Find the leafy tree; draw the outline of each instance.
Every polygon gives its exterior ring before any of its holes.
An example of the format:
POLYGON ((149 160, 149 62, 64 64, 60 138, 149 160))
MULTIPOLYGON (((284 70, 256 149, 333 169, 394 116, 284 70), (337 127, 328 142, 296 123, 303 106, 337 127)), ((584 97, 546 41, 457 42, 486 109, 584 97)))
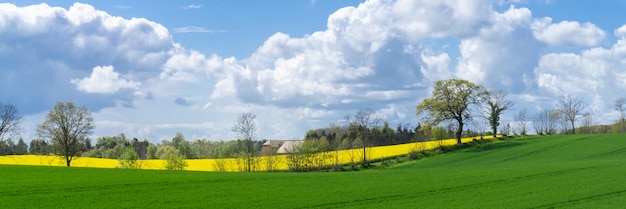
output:
POLYGON ((437 127, 432 128, 431 133, 431 140, 436 140, 437 144, 439 149, 443 149, 443 139, 446 138, 447 134, 447 133, 446 129, 440 126, 435 126, 437 127))
POLYGON ((37 132, 40 137, 45 138, 49 138, 52 142, 56 154, 62 157, 65 161, 67 166, 69 167, 73 159, 80 154, 83 145, 89 134, 91 134, 94 127, 93 117, 87 108, 83 106, 81 107, 76 106, 73 102, 58 102, 49 112, 46 117, 45 121, 37 125, 37 132))
POLYGON ((417 116, 426 113, 428 116, 423 121, 430 126, 435 126, 441 122, 451 120, 455 121, 457 124, 457 128, 455 136, 458 144, 462 143, 461 139, 464 126, 467 120, 471 119, 470 106, 477 103, 479 98, 487 92, 483 88, 469 81, 460 79, 450 79, 446 80, 440 80, 435 83, 435 86, 432 92, 432 97, 424 99, 422 102, 417 105, 416 109, 417 116))
POLYGON ((156 156, 157 148, 154 144, 150 143, 149 143, 147 147, 146 159, 154 159, 158 158, 157 154, 156 156))
POLYGON ((127 147, 118 159, 119 164, 118 164, 117 168, 130 169, 140 169, 141 167, 141 162, 139 158, 139 157, 135 151, 135 149, 131 147, 127 147))
POLYGON ((21 117, 19 114, 18 110, 14 105, 10 104, 0 104, 0 142, 5 140, 11 138, 19 133, 21 129, 20 127, 21 117))
POLYGON ((52 152, 52 148, 51 147, 45 140, 41 139, 35 139, 30 142, 29 151, 32 154, 43 155, 47 155, 51 153, 52 152))
POLYGON ((572 134, 575 134, 575 121, 579 119, 579 116, 581 116, 583 112, 586 108, 587 104, 583 99, 574 97, 567 95, 569 96, 562 96, 559 101, 559 111, 562 115, 564 120, 570 123, 571 125, 572 134))
POLYGON ((481 94, 481 99, 480 103, 481 108, 481 112, 489 122, 490 127, 492 131, 493 137, 495 138, 497 134, 497 129, 500 124, 500 117, 504 111, 505 111, 513 107, 513 102, 507 99, 508 93, 504 91, 500 90, 494 90, 490 91, 486 91, 481 94))
POLYGON ((11 139, 7 139, 9 140, 0 141, 0 155, 8 155, 13 154, 14 143, 13 142, 11 139))
POLYGON ((236 121, 231 130, 237 135, 238 139, 237 141, 239 146, 239 156, 244 162, 245 166, 244 170, 251 173, 254 162, 254 157, 256 152, 255 145, 253 139, 256 133, 256 125, 254 120, 256 119, 256 115, 248 112, 249 113, 243 113, 238 116, 236 121))
POLYGON ((15 146, 14 152, 16 152, 13 154, 22 155, 27 154, 28 152, 28 145, 24 142, 22 138, 20 138, 15 146))

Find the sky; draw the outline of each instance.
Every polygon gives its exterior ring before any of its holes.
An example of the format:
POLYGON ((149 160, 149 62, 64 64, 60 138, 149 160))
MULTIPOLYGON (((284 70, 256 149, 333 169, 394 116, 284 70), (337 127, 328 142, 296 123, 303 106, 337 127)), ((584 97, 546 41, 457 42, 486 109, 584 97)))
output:
POLYGON ((129 137, 159 142, 181 132, 187 139, 230 140, 237 138, 230 129, 239 114, 249 111, 257 115, 257 139, 301 139, 307 130, 345 124, 343 117, 368 107, 393 126, 400 124, 417 124, 421 119, 415 115, 415 106, 431 93, 435 80, 454 78, 465 79, 489 88, 508 91, 516 107, 504 114, 503 123, 511 122, 514 112, 526 109, 530 115, 555 106, 560 96, 568 95, 584 99, 589 105, 586 110, 598 124, 613 123, 619 116, 612 103, 626 92, 626 14, 619 10, 626 7, 625 0, 590 1, 538 0, 444 0, 440 1, 414 0, 373 0, 231 1, 111 1, 72 1, 0 3, 0 103, 14 104, 23 116, 21 136, 27 141, 37 138, 36 125, 44 120, 46 114, 58 101, 69 101, 88 107, 96 123, 92 138, 123 134, 129 137))

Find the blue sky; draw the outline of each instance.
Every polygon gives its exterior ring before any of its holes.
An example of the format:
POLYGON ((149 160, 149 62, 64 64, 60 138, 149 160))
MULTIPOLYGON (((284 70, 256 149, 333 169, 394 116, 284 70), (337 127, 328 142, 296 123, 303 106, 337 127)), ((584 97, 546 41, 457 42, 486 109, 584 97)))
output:
POLYGON ((560 0, 494 1, 414 1, 410 0, 342 1, 251 1, 86 1, 78 4, 72 1, 0 3, 0 102, 15 104, 24 116, 23 135, 26 140, 36 138, 35 125, 43 120, 45 113, 58 101, 73 101, 90 109, 96 120, 95 137, 123 133, 130 137, 146 138, 156 142, 182 132, 189 139, 231 140, 235 137, 230 130, 237 114, 249 111, 258 114, 258 139, 299 139, 308 129, 324 127, 331 123, 342 124, 342 118, 362 108, 371 108, 392 124, 417 124, 419 117, 414 114, 415 105, 429 94, 436 79, 463 78, 493 89, 506 90, 517 104, 504 118, 509 123, 514 112, 526 108, 530 114, 554 107, 558 96, 569 95, 584 98, 589 104, 587 112, 593 115, 596 123, 611 123, 619 115, 612 108, 613 102, 626 88, 626 17, 620 9, 626 7, 626 1, 564 1, 560 0))

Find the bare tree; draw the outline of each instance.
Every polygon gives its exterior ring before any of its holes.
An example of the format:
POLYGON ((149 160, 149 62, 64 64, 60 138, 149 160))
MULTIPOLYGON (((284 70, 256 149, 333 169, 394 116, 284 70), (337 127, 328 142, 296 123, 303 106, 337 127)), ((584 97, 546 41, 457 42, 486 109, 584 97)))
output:
POLYGON ((232 131, 237 135, 240 152, 240 158, 244 159, 245 167, 245 171, 251 172, 252 170, 255 153, 255 144, 253 140, 255 136, 257 128, 255 123, 256 115, 252 113, 248 112, 249 113, 243 113, 238 116, 237 120, 233 126, 232 131))
POLYGON ((348 115, 344 118, 348 124, 356 128, 358 133, 361 135, 363 152, 363 157, 362 164, 365 165, 367 164, 367 156, 366 149, 368 145, 371 141, 371 132, 372 128, 378 127, 378 125, 382 119, 375 115, 375 111, 369 108, 361 109, 353 116, 348 115))
POLYGON ((497 128, 500 124, 500 117, 503 112, 511 108, 514 104, 513 102, 507 99, 508 93, 504 91, 500 90, 493 90, 486 93, 487 94, 482 94, 481 100, 480 105, 481 103, 481 111, 480 111, 483 115, 489 122, 492 132, 494 139, 497 134, 497 128))
POLYGON ((551 134, 556 134, 558 125, 561 120, 561 112, 556 109, 548 109, 550 110, 546 110, 546 114, 547 122, 545 129, 546 127, 546 133, 551 134))
POLYGON ((620 117, 618 121, 619 124, 621 124, 621 132, 625 132, 626 130, 626 98, 622 97, 619 97, 615 102, 615 109, 620 112, 620 117))
POLYGON ((484 137, 486 128, 489 126, 489 122, 481 119, 472 119, 472 123, 473 125, 476 129, 479 134, 481 141, 484 137))
POLYGON ((46 117, 45 121, 37 125, 37 132, 40 137, 51 139, 54 148, 57 155, 63 157, 66 162, 66 166, 69 167, 73 158, 79 154, 83 148, 83 145, 89 134, 91 134, 94 127, 93 118, 87 108, 83 106, 79 107, 72 102, 58 102, 49 112, 46 117))
POLYGON ((543 134, 545 123, 546 123, 543 117, 543 112, 539 112, 535 114, 534 115, 532 118, 532 123, 534 131, 535 129, 536 134, 543 134))
POLYGON ((527 113, 526 109, 522 109, 515 114, 514 118, 516 129, 519 130, 520 135, 525 135, 527 134, 526 125, 527 117, 527 113))
POLYGON ((591 128, 594 124, 594 120, 591 114, 584 114, 584 115, 581 119, 582 132, 588 134, 588 133, 592 133, 591 128))
POLYGON ((575 122, 587 107, 587 103, 583 100, 580 98, 573 97, 574 96, 567 96, 563 96, 560 98, 559 105, 559 110, 563 116, 565 120, 571 124, 572 134, 575 134, 575 122))
POLYGON ((4 140, 12 138, 19 133, 21 129, 20 127, 21 117, 19 114, 18 110, 14 105, 10 104, 0 104, 0 142, 4 141, 4 140))

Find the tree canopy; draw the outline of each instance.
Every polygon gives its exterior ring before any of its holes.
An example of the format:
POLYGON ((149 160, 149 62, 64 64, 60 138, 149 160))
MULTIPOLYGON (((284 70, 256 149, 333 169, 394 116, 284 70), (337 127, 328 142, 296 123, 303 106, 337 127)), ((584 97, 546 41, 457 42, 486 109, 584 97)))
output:
POLYGON ((64 158, 67 167, 69 167, 73 158, 81 153, 84 147, 84 143, 87 139, 88 135, 91 134, 94 127, 93 117, 87 108, 83 106, 79 107, 72 102, 58 102, 48 113, 44 122, 37 125, 37 132, 41 138, 47 138, 51 140, 56 154, 64 158))
POLYGON ((426 114, 427 116, 423 118, 425 124, 427 125, 434 126, 444 121, 451 120, 455 121, 458 124, 455 136, 458 143, 461 143, 461 137, 464 125, 468 119, 471 119, 470 108, 471 105, 477 103, 479 98, 487 92, 483 87, 466 80, 458 79, 437 80, 432 93, 432 97, 424 99, 422 102, 417 105, 416 110, 417 115, 426 114))

